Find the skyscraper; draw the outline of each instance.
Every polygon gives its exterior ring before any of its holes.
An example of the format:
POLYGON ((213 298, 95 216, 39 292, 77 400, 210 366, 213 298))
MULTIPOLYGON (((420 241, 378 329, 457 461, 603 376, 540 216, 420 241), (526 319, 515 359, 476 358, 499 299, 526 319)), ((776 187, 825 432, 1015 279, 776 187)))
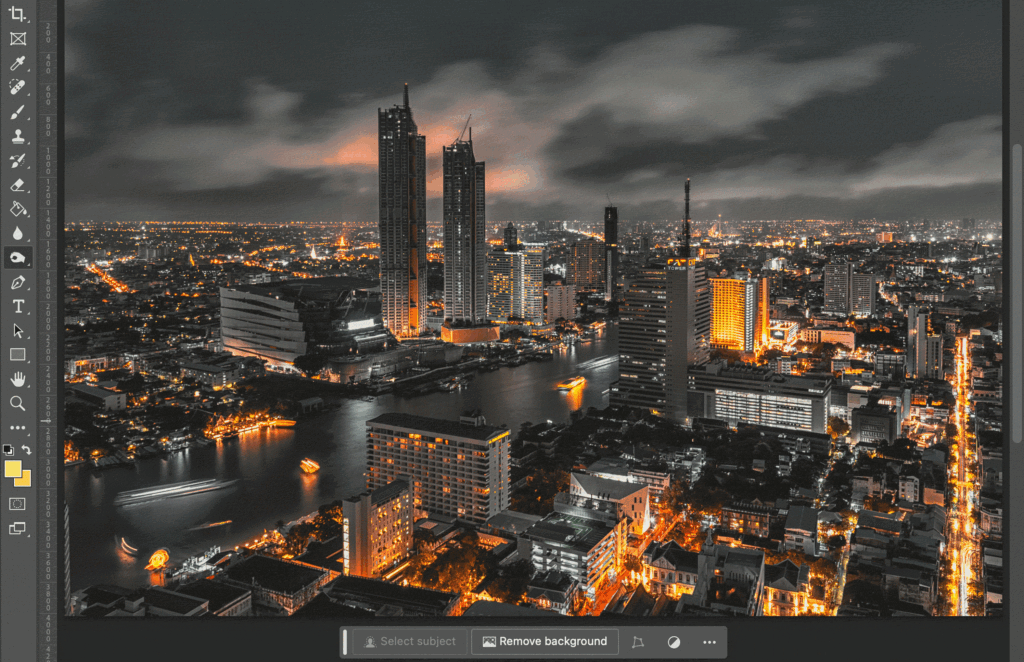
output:
POLYGON ((709 279, 711 291, 711 347, 759 353, 768 341, 768 278, 749 278, 743 279, 733 279, 715 278, 709 279))
POLYGON ((828 312, 847 315, 870 316, 875 315, 875 300, 877 285, 874 274, 854 273, 854 264, 846 262, 837 262, 826 265, 824 269, 824 312, 828 312))
POLYGON ((605 258, 605 300, 610 301, 616 298, 615 281, 619 271, 618 236, 618 227, 617 208, 613 206, 605 207, 604 226, 605 258))
POLYGON ((840 314, 848 314, 851 275, 853 271, 853 265, 846 261, 829 263, 824 268, 824 312, 828 312, 840 314))
POLYGON ((605 263, 605 243, 596 240, 586 239, 573 244, 570 252, 567 273, 567 284, 576 285, 576 292, 593 292, 602 291, 605 287, 606 282, 605 263))
POLYGON ((517 230, 512 222, 509 222, 504 231, 504 247, 508 249, 514 249, 518 247, 518 235, 517 230))
POLYGON ((389 109, 378 109, 380 281, 382 296, 382 313, 386 326, 398 337, 419 336, 426 328, 427 281, 426 216, 426 137, 419 134, 409 105, 408 86, 406 84, 403 105, 396 105, 389 109))
POLYGON ((619 379, 612 387, 611 404, 645 409, 681 422, 688 417, 687 390, 689 365, 701 365, 709 360, 710 320, 710 300, 708 286, 703 267, 690 260, 688 264, 653 265, 640 271, 639 276, 631 281, 625 293, 619 316, 619 379))
POLYGON ((544 280, 545 248, 543 244, 518 244, 518 249, 497 249, 490 252, 487 258, 488 286, 487 303, 487 320, 505 323, 511 318, 516 318, 531 324, 544 324, 544 280))
POLYGON ((907 344, 906 376, 910 378, 923 379, 939 379, 943 378, 942 353, 942 336, 937 334, 929 334, 928 313, 920 311, 917 305, 908 306, 907 323, 908 329, 907 344))
POLYGON ((443 148, 443 201, 444 299, 445 319, 460 324, 477 325, 486 319, 487 278, 486 265, 485 185, 485 163, 475 161, 471 132, 468 141, 458 140, 443 148))

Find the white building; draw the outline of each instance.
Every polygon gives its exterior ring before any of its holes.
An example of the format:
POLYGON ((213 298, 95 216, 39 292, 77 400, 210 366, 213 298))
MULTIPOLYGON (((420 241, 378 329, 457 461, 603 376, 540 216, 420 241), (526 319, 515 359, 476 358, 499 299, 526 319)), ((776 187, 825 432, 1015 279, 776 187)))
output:
POLYGON ((367 488, 372 490, 382 487, 404 475, 410 476, 413 482, 414 504, 417 510, 446 515, 480 523, 508 508, 510 495, 509 470, 509 428, 486 425, 483 417, 463 417, 458 421, 431 418, 390 411, 367 422, 367 488))

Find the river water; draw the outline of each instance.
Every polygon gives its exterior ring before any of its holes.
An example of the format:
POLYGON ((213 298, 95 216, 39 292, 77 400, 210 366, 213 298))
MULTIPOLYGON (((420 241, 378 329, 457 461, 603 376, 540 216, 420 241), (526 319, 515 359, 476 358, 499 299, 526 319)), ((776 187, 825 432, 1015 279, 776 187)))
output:
POLYGON ((339 409, 301 420, 293 429, 271 429, 244 435, 237 441, 190 449, 168 456, 139 460, 133 468, 97 471, 82 464, 65 469, 65 491, 70 514, 72 591, 103 582, 133 588, 151 583, 151 574, 143 568, 153 550, 167 548, 172 564, 216 545, 227 550, 255 537, 281 520, 289 522, 316 510, 319 505, 364 491, 366 421, 390 410, 440 418, 457 418, 464 410, 481 409, 489 424, 506 425, 515 433, 523 422, 567 421, 573 410, 607 406, 610 385, 617 377, 617 327, 611 325, 594 340, 557 351, 554 360, 478 374, 461 390, 407 398, 384 395, 375 401, 343 400, 339 409), (125 506, 113 505, 118 492, 189 480, 209 479, 239 480, 227 489, 161 501, 125 506), (567 394, 556 390, 556 383, 579 374, 587 378, 586 385, 567 394), (318 474, 302 474, 298 463, 307 456, 322 466, 318 474), (122 538, 141 553, 134 557, 124 552, 118 544, 122 538), (203 524, 228 520, 232 524, 200 529, 203 524))

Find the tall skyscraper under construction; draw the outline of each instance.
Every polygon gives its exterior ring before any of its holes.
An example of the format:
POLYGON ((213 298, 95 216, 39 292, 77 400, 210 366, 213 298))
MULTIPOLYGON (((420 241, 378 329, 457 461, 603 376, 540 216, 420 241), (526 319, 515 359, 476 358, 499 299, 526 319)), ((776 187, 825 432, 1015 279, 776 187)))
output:
POLYGON ((619 269, 618 236, 618 225, 617 208, 613 206, 605 207, 604 224, 605 262, 605 300, 610 301, 617 298, 615 284, 619 269))
POLYGON ((426 183, 426 138, 418 133, 409 103, 408 85, 405 85, 404 105, 396 105, 389 109, 378 109, 380 281, 382 300, 382 314, 386 325, 397 337, 412 337, 420 335, 426 328, 427 280, 426 183))
POLYGON ((473 151, 471 128, 468 141, 458 140, 443 148, 443 243, 444 265, 444 318, 455 323, 474 325, 482 323, 486 318, 487 286, 487 262, 485 214, 485 162, 476 162, 473 151))

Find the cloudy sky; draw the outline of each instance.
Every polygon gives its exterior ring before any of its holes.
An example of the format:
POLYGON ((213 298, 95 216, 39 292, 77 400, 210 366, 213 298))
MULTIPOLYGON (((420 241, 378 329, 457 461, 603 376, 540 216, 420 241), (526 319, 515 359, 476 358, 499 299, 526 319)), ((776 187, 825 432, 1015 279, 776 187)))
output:
POLYGON ((693 178, 693 218, 997 218, 1001 213, 1001 5, 999 1, 822 1, 804 4, 765 1, 491 2, 472 0, 265 2, 259 0, 143 3, 127 0, 69 0, 66 12, 66 199, 68 220, 376 220, 376 109, 400 103, 403 82, 409 82, 412 109, 428 149, 428 221, 439 222, 441 147, 456 138, 470 113, 476 158, 487 162, 488 220, 600 219, 608 195, 626 219, 657 221, 682 217, 683 180, 693 178))

